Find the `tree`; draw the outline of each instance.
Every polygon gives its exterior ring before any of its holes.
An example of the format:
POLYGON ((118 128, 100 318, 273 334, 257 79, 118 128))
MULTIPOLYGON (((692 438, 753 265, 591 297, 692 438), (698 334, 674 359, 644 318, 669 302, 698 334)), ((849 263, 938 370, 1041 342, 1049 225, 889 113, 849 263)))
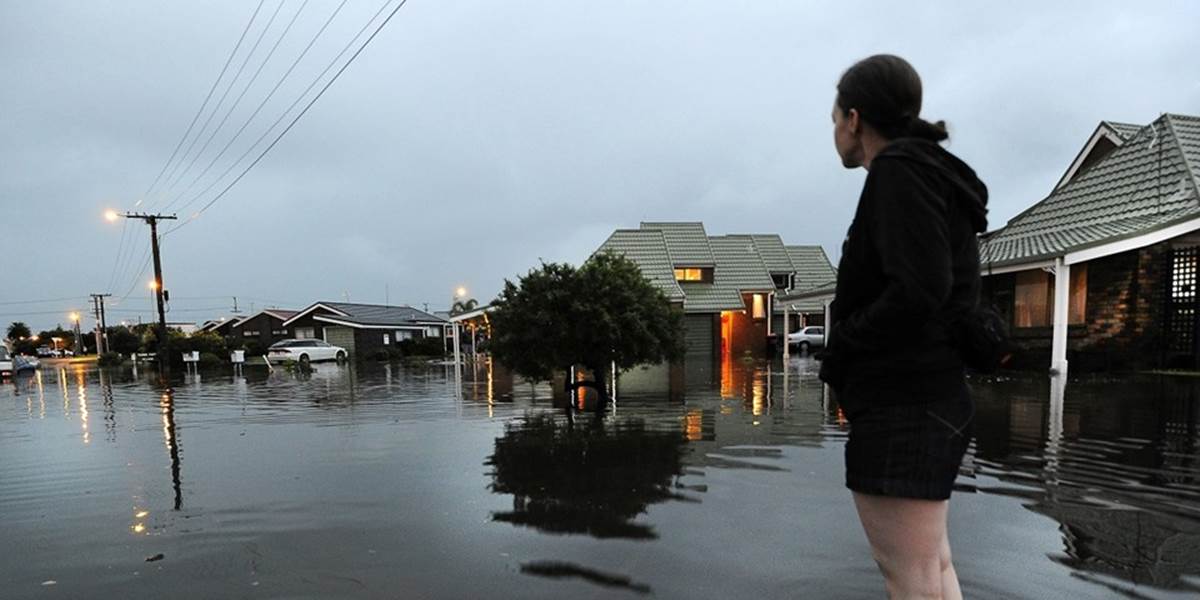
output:
POLYGON ((577 269, 568 264, 550 263, 531 271, 516 284, 507 280, 490 316, 494 328, 490 349, 494 357, 518 374, 533 380, 550 380, 554 373, 578 364, 591 372, 596 380, 593 384, 606 401, 608 394, 603 375, 613 363, 622 372, 640 364, 657 363, 683 356, 684 340, 682 311, 671 304, 663 293, 643 276, 636 264, 621 256, 606 253, 594 256, 577 269))
POLYGON ((11 323, 7 329, 7 339, 12 340, 19 340, 23 338, 27 338, 32 336, 31 330, 25 323, 18 321, 11 323))
POLYGON ((470 299, 455 301, 450 310, 450 315, 457 315, 469 312, 478 307, 478 301, 472 298, 470 299))

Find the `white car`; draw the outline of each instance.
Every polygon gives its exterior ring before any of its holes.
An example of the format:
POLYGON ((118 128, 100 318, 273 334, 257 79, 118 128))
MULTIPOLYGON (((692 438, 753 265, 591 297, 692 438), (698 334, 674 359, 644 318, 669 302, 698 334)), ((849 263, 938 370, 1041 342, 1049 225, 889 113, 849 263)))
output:
POLYGON ((809 326, 801 329, 788 335, 788 345, 798 348, 801 352, 806 352, 813 348, 823 348, 825 339, 823 326, 809 326))
POLYGON ((290 360, 302 363, 330 360, 343 361, 349 356, 345 349, 317 339, 288 339, 273 344, 269 347, 266 355, 269 360, 276 361, 285 361, 290 360))
POLYGON ((15 371, 13 360, 4 346, 0 346, 0 378, 7 377, 11 377, 15 371))

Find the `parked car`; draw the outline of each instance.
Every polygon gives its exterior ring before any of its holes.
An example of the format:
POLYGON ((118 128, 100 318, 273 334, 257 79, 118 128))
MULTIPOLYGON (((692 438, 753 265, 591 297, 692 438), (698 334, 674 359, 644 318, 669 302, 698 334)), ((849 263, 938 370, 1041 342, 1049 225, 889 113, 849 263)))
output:
POLYGON ((801 329, 788 335, 788 342, 790 346, 795 347, 801 351, 806 352, 813 348, 821 348, 824 344, 824 326, 809 326, 801 329))
POLYGON ((344 361, 348 355, 347 351, 343 348, 335 346, 321 340, 311 339, 289 339, 277 342, 269 347, 266 355, 268 359, 282 361, 291 360, 301 363, 329 360, 344 361))
POLYGON ((35 352, 38 358, 52 358, 57 356, 57 351, 48 346, 43 345, 36 348, 35 352))
POLYGON ((13 360, 4 346, 0 346, 0 378, 11 377, 15 371, 13 360))

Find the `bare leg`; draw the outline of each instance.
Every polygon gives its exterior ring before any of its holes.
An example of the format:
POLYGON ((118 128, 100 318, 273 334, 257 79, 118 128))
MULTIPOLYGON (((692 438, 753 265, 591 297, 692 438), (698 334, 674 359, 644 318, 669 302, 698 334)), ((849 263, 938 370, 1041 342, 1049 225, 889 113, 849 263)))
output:
POLYGON ((946 525, 948 502, 888 497, 854 493, 855 504, 874 557, 882 572, 889 597, 895 600, 924 599, 960 599, 961 594, 951 560, 946 525))

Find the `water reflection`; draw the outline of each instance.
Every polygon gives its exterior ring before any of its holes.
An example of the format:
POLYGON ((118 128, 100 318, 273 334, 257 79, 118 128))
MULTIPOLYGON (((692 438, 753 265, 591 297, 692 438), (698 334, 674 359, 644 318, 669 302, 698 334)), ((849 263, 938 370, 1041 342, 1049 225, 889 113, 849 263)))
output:
POLYGON ((1188 578, 1200 574, 1200 437, 1197 432, 1199 402, 1196 383, 1182 378, 1143 378, 1073 383, 1064 391, 1058 381, 997 382, 976 386, 980 415, 975 454, 977 472, 1018 486, 979 490, 1028 498, 1027 509, 1058 521, 1062 537, 1062 553, 1049 558, 1077 570, 1161 588, 1200 591, 1188 578))
POLYGON ((162 416, 164 442, 168 451, 170 462, 174 502, 173 506, 175 510, 180 510, 182 506, 181 471, 181 464, 178 434, 175 419, 175 410, 174 391, 169 389, 162 393, 160 404, 162 416))
POLYGON ((658 537, 651 525, 634 521, 652 504, 670 500, 688 500, 674 490, 674 479, 682 473, 682 453, 686 438, 678 431, 659 431, 648 428, 642 420, 593 418, 571 421, 541 412, 506 426, 504 435, 495 440, 494 452, 486 463, 493 468, 491 490, 496 493, 513 495, 513 510, 491 514, 493 520, 528 527, 555 534, 585 534, 599 538, 653 539, 658 537))

